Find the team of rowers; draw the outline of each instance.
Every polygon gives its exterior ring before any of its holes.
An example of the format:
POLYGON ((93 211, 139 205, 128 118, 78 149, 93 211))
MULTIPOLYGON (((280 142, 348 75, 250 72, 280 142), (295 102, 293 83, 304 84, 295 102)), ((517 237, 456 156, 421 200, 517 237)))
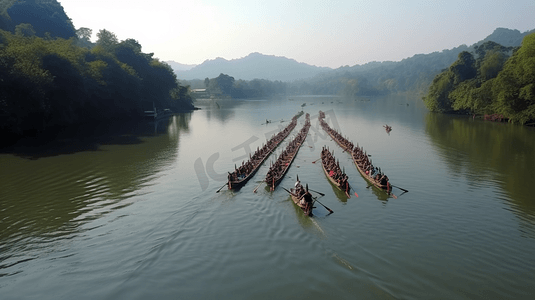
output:
POLYGON ((286 172, 294 157, 297 153, 301 145, 305 140, 307 136, 310 126, 310 114, 307 113, 306 116, 305 124, 298 134, 293 140, 289 142, 288 146, 282 152, 279 156, 277 160, 271 166, 267 173, 265 178, 265 182, 270 186, 271 190, 275 190, 274 189, 286 172))
POLYGON ((324 119, 325 115, 321 110, 318 117, 319 121, 322 128, 345 150, 352 154, 354 160, 358 168, 364 172, 370 181, 374 182, 384 189, 390 192, 392 188, 389 182, 388 178, 385 174, 381 172, 380 168, 375 167, 367 154, 362 147, 356 146, 350 141, 345 138, 339 133, 335 130, 331 128, 324 119))
POLYGON ((383 173, 381 172, 380 168, 374 166, 368 156, 361 147, 356 146, 353 150, 352 155, 359 168, 365 171, 366 175, 367 175, 376 182, 381 185, 382 188, 390 192, 392 188, 390 185, 388 177, 383 173))
MULTIPOLYGON (((364 151, 362 147, 356 146, 338 132, 330 127, 324 119, 326 114, 320 110, 318 119, 322 128, 346 151, 351 154, 353 159, 359 170, 364 175, 377 186, 382 188, 390 193, 392 188, 386 175, 378 168, 374 166, 368 154, 364 151)), ((252 176, 267 157, 290 133, 296 127, 297 121, 302 112, 292 118, 292 120, 288 126, 255 151, 247 162, 242 162, 241 167, 235 167, 235 171, 228 174, 228 187, 230 189, 246 182, 249 176, 252 176)), ((289 142, 276 161, 272 164, 267 173, 264 181, 269 185, 271 190, 274 190, 282 178, 286 173, 301 145, 306 139, 310 126, 310 116, 307 112, 304 126, 293 140, 289 142)), ((334 180, 340 189, 345 191, 348 196, 350 187, 348 181, 348 176, 340 169, 339 162, 336 161, 329 149, 324 146, 321 151, 321 160, 328 176, 334 180)), ((305 212, 310 212, 313 204, 312 197, 308 189, 304 189, 298 180, 292 192, 300 199, 300 205, 305 212)))
POLYGON ((349 198, 349 189, 348 176, 340 168, 339 162, 336 161, 332 153, 324 146, 320 154, 323 166, 329 177, 333 179, 341 190, 345 191, 346 194, 349 198))
POLYGON ((246 178, 257 169, 260 165, 265 159, 290 133, 294 129, 297 124, 297 119, 303 114, 298 114, 293 117, 289 125, 277 134, 275 135, 260 148, 257 149, 247 162, 242 161, 242 165, 238 167, 235 167, 235 171, 231 173, 228 173, 228 185, 229 189, 233 188, 233 183, 236 183, 246 178))

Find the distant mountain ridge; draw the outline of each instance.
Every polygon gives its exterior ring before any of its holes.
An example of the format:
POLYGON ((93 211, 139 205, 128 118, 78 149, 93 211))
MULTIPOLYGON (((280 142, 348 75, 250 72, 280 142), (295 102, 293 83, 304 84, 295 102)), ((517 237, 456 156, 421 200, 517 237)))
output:
POLYGON ((426 92, 434 77, 455 62, 462 51, 475 52, 475 47, 491 41, 507 47, 516 47, 520 46, 524 37, 535 32, 535 29, 522 33, 517 30, 498 28, 484 39, 469 46, 464 44, 454 48, 426 54, 417 54, 399 61, 369 62, 361 65, 345 66, 317 76, 308 82, 314 88, 313 93, 334 93, 369 95, 380 93, 415 92, 426 92))
POLYGON ((298 62, 295 60, 284 57, 271 55, 266 55, 256 52, 242 58, 230 60, 218 57, 212 60, 207 60, 201 64, 194 67, 189 70, 181 70, 170 64, 177 75, 178 79, 190 80, 194 79, 215 78, 221 73, 230 75, 237 80, 241 79, 246 80, 261 79, 287 81, 310 78, 327 71, 331 71, 331 68, 314 66, 298 62))
POLYGON ((475 52, 475 47, 489 41, 492 41, 504 46, 520 46, 523 38, 529 34, 535 32, 535 29, 521 33, 518 29, 497 28, 484 39, 469 46, 464 44, 454 48, 426 54, 417 54, 399 61, 370 62, 360 65, 346 66, 335 69, 313 66, 287 58, 261 54, 256 52, 239 59, 227 60, 221 57, 212 60, 208 60, 188 70, 184 70, 170 64, 177 74, 178 79, 191 80, 195 79, 214 78, 222 73, 232 76, 237 80, 241 79, 245 80, 262 79, 286 81, 303 80, 308 81, 317 88, 325 92, 335 92, 341 88, 334 86, 332 79, 344 77, 349 78, 360 77, 372 86, 387 85, 387 89, 393 92, 409 90, 423 90, 427 88, 434 76, 457 60, 458 54, 463 51, 475 52), (330 85, 332 90, 319 87, 323 84, 330 85))
POLYGON ((180 71, 186 71, 190 70, 196 66, 198 65, 194 64, 183 64, 170 60, 172 61, 164 61, 171 66, 171 67, 175 72, 180 71))
POLYGON ((496 28, 492 34, 488 36, 483 40, 472 45, 472 47, 480 45, 488 41, 492 41, 497 43, 503 46, 508 47, 513 46, 513 47, 521 45, 523 38, 527 35, 531 33, 535 32, 535 29, 522 33, 518 30, 509 29, 505 28, 496 28))

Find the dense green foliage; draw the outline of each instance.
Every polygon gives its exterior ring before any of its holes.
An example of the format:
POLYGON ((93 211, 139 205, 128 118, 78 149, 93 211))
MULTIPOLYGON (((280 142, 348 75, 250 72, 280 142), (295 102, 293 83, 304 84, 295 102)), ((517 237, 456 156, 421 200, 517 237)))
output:
POLYGON ((142 118, 145 110, 152 109, 153 103, 158 108, 168 108, 174 110, 193 109, 187 87, 179 85, 174 73, 168 65, 141 51, 141 46, 134 39, 118 42, 114 34, 102 29, 95 47, 91 49, 77 46, 77 39, 45 38, 15 34, 0 30, 0 132, 13 137, 37 133, 53 126, 60 126, 96 120, 129 119, 142 118))
POLYGON ((89 41, 93 30, 86 28, 74 29, 72 23, 57 0, 1 0, 0 5, 0 131, 4 138, 2 142, 26 135, 35 135, 52 127, 69 125, 86 122, 143 118, 145 110, 151 110, 155 106, 159 109, 167 108, 175 111, 194 109, 188 88, 179 84, 170 66, 141 51, 141 45, 131 38, 120 42, 111 31, 99 30, 96 44, 89 41))
POLYGON ((521 47, 516 49, 512 47, 505 47, 493 42, 487 42, 475 48, 476 59, 471 53, 465 51, 459 54, 458 60, 452 64, 449 68, 436 76, 433 81, 427 94, 423 99, 428 108, 432 111, 441 112, 453 112, 477 114, 499 114, 514 122, 524 123, 535 118, 535 33, 525 36, 521 47))

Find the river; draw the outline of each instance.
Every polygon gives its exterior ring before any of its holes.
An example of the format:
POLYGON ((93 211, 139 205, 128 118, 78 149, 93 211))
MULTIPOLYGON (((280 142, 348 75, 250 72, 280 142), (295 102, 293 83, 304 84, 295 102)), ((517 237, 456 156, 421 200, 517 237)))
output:
MULTIPOLYGON (((418 98, 407 96, 350 99, 317 96, 270 100, 215 100, 196 103, 202 110, 176 115, 164 121, 94 129, 94 134, 80 136, 75 128, 40 148, 22 144, 0 151, 0 299, 489 299, 532 299, 535 294, 535 201, 531 189, 535 176, 535 129, 510 124, 486 122, 465 117, 428 113, 418 98), (254 193, 282 146, 265 162, 253 179, 239 191, 219 190, 225 183, 227 173, 276 133, 300 110, 311 114, 312 128, 281 186, 272 193, 263 185, 254 193), (329 125, 366 150, 374 164, 387 174, 393 184, 410 192, 394 188, 395 199, 367 185, 350 159, 322 130, 317 120, 319 110, 326 112, 329 125), (358 197, 346 198, 328 182, 317 160, 322 146, 328 146, 347 173, 358 197), (317 203, 311 219, 298 210, 284 189, 292 187, 297 176, 312 189, 326 194, 317 200, 335 212, 331 214, 317 203), (388 135, 382 127, 385 123, 394 128, 388 135)), ((302 115, 293 134, 300 130, 305 120, 302 115)))

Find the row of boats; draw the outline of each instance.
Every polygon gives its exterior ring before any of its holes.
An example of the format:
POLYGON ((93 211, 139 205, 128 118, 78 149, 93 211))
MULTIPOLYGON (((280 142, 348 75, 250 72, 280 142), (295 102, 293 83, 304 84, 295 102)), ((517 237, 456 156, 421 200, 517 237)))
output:
POLYGON ((296 127, 298 118, 305 113, 301 111, 293 117, 289 124, 285 128, 275 135, 262 146, 257 149, 247 162, 243 162, 239 168, 235 166, 235 170, 232 173, 228 172, 228 189, 239 189, 249 181, 255 174, 258 169, 269 156, 277 147, 292 131, 296 127))
POLYGON ((264 180, 269 186, 272 192, 279 183, 280 183, 284 176, 287 172, 290 166, 294 160, 302 144, 306 139, 310 126, 310 116, 307 112, 305 123, 303 127, 294 139, 288 143, 287 147, 281 153, 276 161, 270 167, 269 171, 268 171, 264 180))
MULTIPOLYGON (((325 113, 320 110, 318 120, 321 126, 339 146, 352 156, 353 161, 359 172, 370 184, 385 192, 392 197, 397 198, 392 192, 392 187, 387 176, 381 172, 380 168, 375 167, 366 152, 359 145, 355 146, 338 132, 330 127, 325 120, 325 113)), ((297 124, 297 120, 304 112, 300 112, 292 118, 290 124, 255 151, 247 162, 242 162, 241 167, 236 167, 232 173, 228 173, 227 188, 236 190, 241 188, 253 177, 258 169, 272 152, 288 137, 297 124)), ((270 167, 263 181, 254 189, 254 193, 262 183, 266 183, 272 192, 283 179, 295 158, 301 146, 306 139, 310 126, 310 116, 307 112, 305 123, 302 128, 281 153, 275 162, 270 164, 270 167)), ((334 152, 323 146, 320 157, 324 172, 331 183, 343 192, 350 199, 350 190, 354 190, 349 184, 349 179, 344 169, 340 167, 340 163, 334 157, 334 152)), ((307 184, 305 189, 297 178, 296 187, 288 190, 284 188, 291 196, 294 203, 302 209, 305 214, 312 216, 313 201, 307 184)), ((319 203, 332 213, 332 211, 316 199, 314 201, 319 203)), ((359 197, 355 190, 355 196, 359 197)))
POLYGON ((387 176, 381 171, 381 169, 373 165, 372 161, 362 147, 356 146, 350 141, 344 137, 338 132, 330 127, 326 121, 324 120, 325 116, 324 112, 320 111, 318 120, 319 118, 320 125, 341 148, 352 156, 353 161, 360 174, 372 185, 386 192, 386 193, 394 198, 397 198, 392 192, 392 187, 387 176))

